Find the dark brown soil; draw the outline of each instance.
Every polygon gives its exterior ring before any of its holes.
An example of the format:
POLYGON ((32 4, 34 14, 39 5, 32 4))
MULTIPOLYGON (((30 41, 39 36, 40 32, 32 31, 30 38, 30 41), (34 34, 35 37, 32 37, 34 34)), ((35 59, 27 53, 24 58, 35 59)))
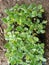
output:
POLYGON ((42 4, 45 10, 45 16, 48 22, 46 28, 46 30, 45 39, 46 37, 45 42, 45 57, 47 58, 47 62, 46 65, 49 65, 49 0, 0 0, 0 65, 8 65, 7 60, 7 58, 6 60, 4 53, 5 55, 5 50, 3 46, 4 46, 5 42, 4 35, 4 31, 3 31, 6 27, 6 26, 1 20, 2 17, 6 16, 4 12, 5 7, 6 8, 10 8, 16 4, 17 3, 21 4, 24 3, 29 4, 33 2, 35 2, 37 5, 38 3, 42 4))

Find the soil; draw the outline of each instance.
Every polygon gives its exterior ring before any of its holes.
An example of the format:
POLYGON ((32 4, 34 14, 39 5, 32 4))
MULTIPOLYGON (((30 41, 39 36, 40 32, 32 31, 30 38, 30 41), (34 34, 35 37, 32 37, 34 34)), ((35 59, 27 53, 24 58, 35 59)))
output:
POLYGON ((46 26, 46 30, 45 39, 45 56, 47 60, 47 61, 46 65, 49 65, 49 0, 0 0, 0 65, 8 65, 7 58, 6 60, 5 53, 6 49, 4 49, 5 40, 4 35, 4 29, 8 28, 7 27, 6 24, 4 24, 1 20, 1 18, 6 16, 4 12, 4 9, 9 8, 10 8, 16 4, 16 3, 20 4, 24 3, 29 4, 33 2, 37 3, 35 4, 39 4, 39 3, 43 5, 43 7, 45 10, 45 16, 48 22, 46 26))

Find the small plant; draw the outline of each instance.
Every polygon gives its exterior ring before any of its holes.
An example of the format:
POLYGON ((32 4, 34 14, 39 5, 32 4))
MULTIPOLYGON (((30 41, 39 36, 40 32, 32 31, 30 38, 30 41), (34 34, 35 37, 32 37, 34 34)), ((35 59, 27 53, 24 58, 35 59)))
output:
POLYGON ((44 50, 44 43, 40 41, 42 40, 39 40, 38 34, 44 34, 45 32, 45 25, 47 22, 47 21, 43 19, 43 16, 44 10, 42 6, 43 5, 38 5, 38 6, 34 4, 28 5, 22 4, 20 7, 17 3, 14 7, 5 11, 8 16, 7 17, 2 19, 4 23, 6 23, 8 27, 5 31, 5 39, 7 40, 7 44, 5 44, 5 47, 7 50, 6 54, 5 54, 8 59, 8 60, 11 64, 12 65, 16 64, 17 65, 42 65, 42 62, 46 60, 43 58, 44 50))

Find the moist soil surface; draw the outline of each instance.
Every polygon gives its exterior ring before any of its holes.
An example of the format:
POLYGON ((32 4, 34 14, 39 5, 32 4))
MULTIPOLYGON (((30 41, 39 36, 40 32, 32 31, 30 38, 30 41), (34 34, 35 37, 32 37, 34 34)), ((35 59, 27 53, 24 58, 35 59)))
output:
POLYGON ((44 56, 45 56, 47 60, 46 65, 49 65, 49 0, 0 0, 0 65, 8 65, 7 58, 6 60, 5 53, 6 49, 4 49, 4 45, 6 42, 4 36, 4 29, 8 28, 7 27, 6 24, 4 24, 1 20, 1 18, 6 16, 4 12, 4 9, 9 8, 10 8, 16 4, 16 3, 21 4, 23 3, 30 4, 34 2, 37 4, 39 4, 39 3, 43 5, 43 7, 45 10, 45 18, 46 18, 48 22, 46 26, 46 32, 44 36, 41 37, 46 39, 44 40, 45 44, 45 52, 44 56))

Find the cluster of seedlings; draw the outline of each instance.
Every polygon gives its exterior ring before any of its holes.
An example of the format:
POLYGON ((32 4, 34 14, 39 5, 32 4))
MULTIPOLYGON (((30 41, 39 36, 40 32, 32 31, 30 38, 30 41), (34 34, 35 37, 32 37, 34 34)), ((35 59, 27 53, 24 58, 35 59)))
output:
POLYGON ((7 15, 7 17, 2 19, 4 23, 6 23, 8 27, 4 32, 5 32, 5 39, 7 40, 7 44, 5 44, 5 47, 7 50, 6 54, 5 54, 8 59, 8 62, 12 64, 10 65, 41 65, 43 64, 41 63, 46 61, 44 57, 43 58, 44 50, 44 44, 42 40, 41 42, 41 36, 40 38, 41 34, 43 36, 45 33, 45 28, 47 21, 43 18, 44 10, 42 6, 42 5, 31 4, 31 5, 22 4, 21 6, 17 4, 15 6, 10 9, 8 9, 5 11, 7 15))

